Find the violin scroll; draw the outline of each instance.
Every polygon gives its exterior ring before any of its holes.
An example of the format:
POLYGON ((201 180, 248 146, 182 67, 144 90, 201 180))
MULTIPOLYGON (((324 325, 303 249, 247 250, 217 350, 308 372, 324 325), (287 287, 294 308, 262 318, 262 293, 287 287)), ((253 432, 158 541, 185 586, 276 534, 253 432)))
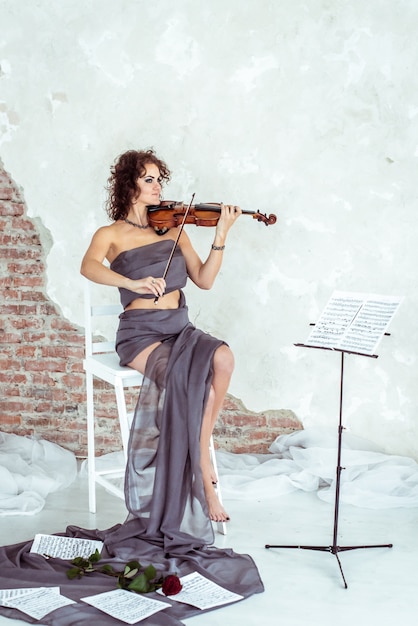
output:
POLYGON ((253 214, 253 219, 255 219, 258 221, 263 222, 266 226, 275 224, 277 220, 277 218, 275 214, 270 214, 268 217, 266 214, 262 214, 257 212, 253 214))

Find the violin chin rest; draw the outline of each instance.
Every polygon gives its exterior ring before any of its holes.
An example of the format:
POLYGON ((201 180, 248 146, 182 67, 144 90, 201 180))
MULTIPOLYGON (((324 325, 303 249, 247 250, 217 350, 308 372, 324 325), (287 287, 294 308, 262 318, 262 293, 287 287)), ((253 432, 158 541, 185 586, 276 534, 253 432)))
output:
POLYGON ((154 229, 157 235, 161 236, 167 233, 170 229, 168 227, 164 227, 160 228, 156 227, 154 229))

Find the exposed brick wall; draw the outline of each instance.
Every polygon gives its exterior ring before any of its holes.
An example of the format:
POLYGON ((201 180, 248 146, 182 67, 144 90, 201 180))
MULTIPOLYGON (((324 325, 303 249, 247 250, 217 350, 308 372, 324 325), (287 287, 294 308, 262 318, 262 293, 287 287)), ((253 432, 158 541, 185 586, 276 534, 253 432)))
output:
POLYGON ((258 413, 250 411, 244 406, 242 402, 229 394, 224 401, 223 408, 214 432, 215 445, 224 450, 239 453, 266 453, 270 445, 277 436, 299 430, 303 428, 302 424, 291 410, 284 409, 263 411, 258 413))
MULTIPOLYGON (((0 294, 2 305, 0 315, 0 407, 1 431, 34 435, 59 444, 83 458, 87 452, 85 385, 82 363, 84 351, 84 330, 65 319, 56 304, 47 297, 45 286, 45 256, 39 232, 34 221, 26 216, 26 208, 21 192, 0 164, 0 294)), ((219 446, 226 450, 240 452, 265 452, 267 447, 278 434, 302 428, 292 411, 269 411, 259 414, 251 413, 235 398, 228 395, 214 435, 219 446)), ((95 400, 98 419, 96 444, 99 454, 121 449, 115 401, 112 387, 98 381, 95 385, 95 400)), ((133 406, 135 396, 128 393, 128 405, 133 406)))

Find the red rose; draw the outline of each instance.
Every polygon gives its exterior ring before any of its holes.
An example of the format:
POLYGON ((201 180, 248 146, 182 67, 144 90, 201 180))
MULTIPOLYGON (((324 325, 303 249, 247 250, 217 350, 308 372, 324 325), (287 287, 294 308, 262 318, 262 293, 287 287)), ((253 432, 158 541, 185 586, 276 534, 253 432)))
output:
POLYGON ((176 595, 182 590, 182 585, 178 576, 176 575, 169 575, 163 580, 162 591, 166 596, 176 595))

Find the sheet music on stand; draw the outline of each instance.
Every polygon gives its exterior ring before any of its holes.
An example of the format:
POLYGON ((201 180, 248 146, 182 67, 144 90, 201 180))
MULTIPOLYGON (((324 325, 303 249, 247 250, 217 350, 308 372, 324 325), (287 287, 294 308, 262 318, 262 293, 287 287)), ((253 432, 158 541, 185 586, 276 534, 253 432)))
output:
POLYGON ((304 345, 310 347, 315 347, 333 350, 338 350, 371 356, 375 356, 376 350, 389 325, 402 301, 402 297, 339 291, 335 291, 330 298, 304 345))

